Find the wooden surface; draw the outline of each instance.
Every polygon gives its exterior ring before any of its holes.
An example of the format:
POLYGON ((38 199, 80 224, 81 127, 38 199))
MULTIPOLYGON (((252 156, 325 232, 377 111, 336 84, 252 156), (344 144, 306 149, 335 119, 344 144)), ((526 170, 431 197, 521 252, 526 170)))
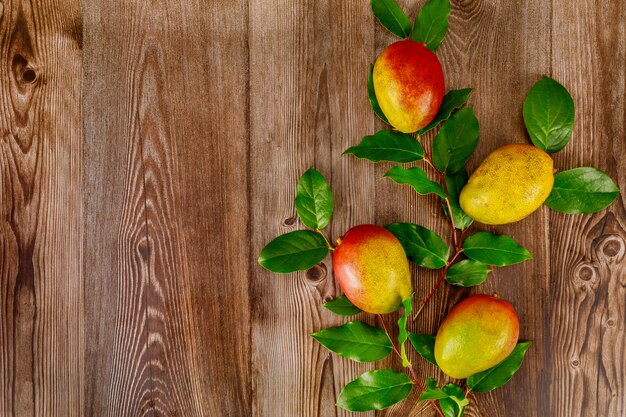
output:
MULTIPOLYGON (((366 97, 367 66, 393 38, 374 21, 368 1, 167 0, 160 2, 74 0, 0 1, 0 417, 140 416, 161 417, 232 416, 332 417, 353 415, 333 406, 342 386, 374 365, 353 363, 327 352, 307 334, 344 321, 321 308, 320 303, 339 294, 328 260, 307 272, 277 277, 255 264, 259 250, 275 235, 300 228, 293 204, 295 181, 312 164, 327 177, 335 194, 336 210, 330 231, 334 239, 357 223, 411 221, 447 233, 436 201, 380 178, 388 167, 341 156, 342 151, 383 126, 373 115, 366 97)), ((544 417, 626 416, 626 191, 626 12, 620 0, 597 4, 581 0, 453 1, 448 35, 438 52, 446 77, 446 89, 476 87, 470 100, 481 123, 481 138, 470 171, 492 150, 508 142, 527 142, 520 107, 528 88, 543 74, 552 75, 569 89, 577 106, 574 140, 554 158, 558 170, 590 164, 609 172, 623 192, 609 209, 591 216, 567 216, 543 209, 517 224, 497 227, 473 226, 473 230, 493 230, 510 234, 535 254, 532 261, 495 271, 484 285, 470 291, 444 285, 411 330, 434 333, 445 312, 468 293, 496 291, 514 303, 521 320, 521 339, 535 341, 521 370, 505 388, 472 397, 466 416, 544 417)), ((412 400, 369 416, 432 416, 412 400)), ((413 268, 414 286, 419 299, 434 285, 435 273, 413 268)), ((426 362, 414 357, 419 376, 444 377, 426 362)), ((413 17, 423 2, 403 1, 402 6, 413 17)), ((400 367, 398 360, 388 359, 376 365, 400 367)))

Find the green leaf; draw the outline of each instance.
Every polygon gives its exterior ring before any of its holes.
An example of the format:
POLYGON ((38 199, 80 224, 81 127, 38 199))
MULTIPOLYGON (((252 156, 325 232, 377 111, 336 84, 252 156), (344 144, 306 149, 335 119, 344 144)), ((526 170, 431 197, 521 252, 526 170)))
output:
POLYGON ((496 235, 486 232, 479 232, 467 238, 463 244, 463 251, 466 256, 472 259, 488 265, 502 266, 513 265, 533 258, 528 250, 523 247, 518 245, 513 239, 505 235, 496 235))
POLYGON ((467 380, 467 386, 475 392, 488 392, 494 389, 505 385, 519 369, 526 353, 530 345, 530 341, 517 344, 512 353, 503 361, 497 365, 485 371, 470 376, 467 380))
POLYGON ((422 393, 418 401, 420 402, 428 400, 437 400, 442 398, 446 398, 449 396, 443 390, 437 387, 437 382, 432 378, 428 378, 426 385, 426 389, 422 393))
POLYGON ((438 112, 432 122, 417 132, 418 135, 422 135, 432 129, 438 126, 442 122, 448 119, 454 110, 464 105, 467 101, 474 88, 465 88, 467 89, 453 90, 449 91, 444 97, 438 112))
POLYGON ((328 349, 340 355, 352 360, 360 362, 373 362, 383 359, 391 353, 392 349, 392 345, 384 330, 376 327, 371 326, 361 321, 353 321, 342 325, 325 329, 310 335, 316 340, 328 349))
POLYGON ((464 412, 465 406, 469 404, 469 400, 465 398, 464 392, 459 386, 450 383, 444 386, 442 390, 450 397, 439 400, 440 407, 445 417, 461 417, 464 412))
POLYGON ((548 152, 555 152, 560 150, 571 140, 574 123, 574 103, 567 89, 550 77, 544 76, 532 86, 523 104, 523 118, 533 144, 537 147, 548 152))
POLYGON ((449 256, 449 247, 441 237, 434 232, 428 229, 418 225, 410 223, 395 223, 385 227, 396 236, 401 243, 409 259, 414 263, 425 268, 434 269, 439 269, 446 265, 447 260, 449 256))
POLYGON ((448 27, 448 20, 450 12, 450 4, 449 0, 429 0, 424 5, 418 15, 412 32, 410 37, 415 41, 425 43, 429 50, 436 51, 446 34, 448 27))
POLYGON ((339 296, 327 302, 323 303, 323 307, 334 313, 338 315, 345 316, 350 316, 358 314, 362 311, 351 302, 346 296, 339 296))
POLYGON ((611 204, 615 199, 619 193, 619 189, 608 175, 598 169, 590 167, 581 167, 557 173, 554 178, 554 185, 551 193, 545 203, 549 207, 554 210, 570 214, 593 213, 602 210, 611 204))
POLYGON ((374 15, 381 24, 385 28, 395 35, 401 38, 407 38, 411 31, 411 23, 408 17, 396 2, 395 0, 371 0, 371 5, 374 15))
POLYGON ((303 224, 308 227, 314 229, 321 229, 327 226, 330 221, 334 207, 333 196, 329 187, 324 177, 314 168, 310 168, 301 177, 297 185, 297 190, 295 204, 297 212, 303 224))
POLYGON ((431 335, 423 334, 417 334, 411 333, 409 335, 409 339, 416 351, 425 359, 433 365, 437 366, 436 360, 434 354, 435 336, 431 335))
POLYGON ((346 385, 339 396, 336 405, 350 411, 362 411, 381 410, 407 398, 411 391, 412 387, 412 381, 406 374, 388 369, 383 370, 377 370, 364 373, 360 377, 346 385))
POLYGON ((442 127, 436 136, 433 143, 433 163, 438 170, 445 173, 452 174, 460 170, 471 156, 478 142, 479 134, 479 123, 475 116, 472 108, 464 108, 455 113, 442 127))
POLYGON ((446 273, 446 281, 453 285, 465 287, 475 286, 483 283, 486 279, 490 271, 488 266, 481 262, 470 259, 466 259, 452 265, 446 273))
MULTIPOLYGON (((458 229, 465 230, 473 223, 473 219, 462 210, 459 201, 460 192, 466 184, 468 180, 468 175, 466 170, 464 167, 454 174, 446 175, 445 180, 449 195, 455 227, 458 229)), ((447 204, 443 203, 444 214, 449 217, 447 204)))
POLYGON ((434 193, 442 198, 446 197, 444 190, 439 184, 429 179, 424 171, 418 167, 414 167, 407 169, 400 166, 395 166, 385 173, 384 177, 388 177, 398 184, 407 184, 414 188, 415 191, 420 194, 425 194, 434 193))
POLYGON ((297 230, 277 237, 264 247, 259 256, 258 261, 261 266, 273 272, 280 273, 286 273, 308 269, 322 261, 329 251, 326 242, 322 236, 315 232, 307 230, 297 230))
POLYGON ((402 361, 404 367, 411 365, 406 354, 405 343, 407 339, 409 334, 406 328, 407 319, 412 315, 412 311, 413 293, 407 299, 403 300, 404 311, 404 315, 398 320, 398 326, 399 330, 398 339, 402 361))
POLYGON ((389 124, 388 120, 382 111, 378 103, 374 88, 373 81, 373 71, 374 65, 370 63, 370 70, 368 80, 368 97, 372 108, 374 112, 381 120, 387 124, 389 124))
POLYGON ((384 130, 378 132, 374 135, 364 137, 359 145, 351 147, 342 154, 352 154, 359 158, 363 158, 373 162, 388 161, 402 163, 414 162, 423 159, 424 151, 420 143, 410 135, 398 132, 394 132, 389 130, 384 130))

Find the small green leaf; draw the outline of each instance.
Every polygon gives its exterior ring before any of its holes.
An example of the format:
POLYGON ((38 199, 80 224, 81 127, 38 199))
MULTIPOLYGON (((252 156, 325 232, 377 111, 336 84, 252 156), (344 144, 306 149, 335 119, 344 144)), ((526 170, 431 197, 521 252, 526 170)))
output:
POLYGON ((374 88, 373 81, 373 71, 374 65, 370 63, 370 70, 368 80, 368 97, 372 108, 374 112, 381 120, 387 124, 389 124, 388 120, 382 111, 378 103, 374 88))
POLYGON ((434 354, 435 336, 431 335, 421 334, 417 334, 411 333, 409 335, 409 339, 413 346, 416 351, 425 359, 433 365, 437 366, 436 360, 434 354))
POLYGON ((411 23, 408 17, 396 2, 395 0, 371 0, 371 5, 374 15, 381 24, 385 28, 395 35, 401 38, 407 38, 411 31, 411 23))
POLYGON ((359 145, 351 147, 342 154, 352 154, 359 158, 363 158, 373 162, 388 161, 402 163, 414 162, 423 159, 424 151, 420 143, 410 135, 398 132, 394 132, 389 130, 384 130, 378 132, 374 135, 364 137, 359 145))
POLYGON ((392 349, 392 345, 384 330, 376 327, 371 326, 361 321, 353 321, 340 326, 331 327, 310 335, 328 349, 340 355, 352 360, 360 362, 372 362, 380 360, 388 356, 392 349))
POLYGON ((554 178, 554 185, 551 193, 545 203, 549 207, 554 210, 570 214, 593 213, 602 210, 611 204, 615 199, 619 193, 619 189, 608 175, 598 169, 590 167, 581 167, 557 173, 554 178))
POLYGON ((409 335, 406 326, 407 319, 411 316, 412 312, 413 293, 408 298, 403 301, 404 310, 404 314, 398 321, 398 329, 399 327, 398 339, 402 361, 404 367, 411 365, 406 354, 405 343, 409 335))
POLYGON ((467 287, 475 286, 483 283, 486 279, 490 271, 488 266, 481 262, 470 259, 466 259, 452 265, 446 273, 446 281, 452 285, 467 287))
POLYGON ((422 393, 418 401, 420 402, 428 400, 437 400, 442 398, 446 398, 449 396, 443 390, 437 387, 437 382, 432 378, 428 378, 426 385, 426 389, 422 393))
POLYGON ((418 15, 412 32, 410 37, 415 41, 425 43, 429 50, 436 51, 446 34, 448 27, 448 20, 450 12, 450 4, 449 0, 429 0, 424 5, 418 15))
POLYGON ((474 88, 465 88, 467 89, 453 90, 449 91, 444 97, 438 112, 432 122, 417 132, 418 135, 422 135, 432 129, 438 126, 442 122, 448 119, 454 110, 464 105, 467 101, 474 88))
POLYGON ((323 302, 323 307, 334 313, 338 315, 345 316, 350 316, 358 314, 362 311, 351 302, 346 296, 340 296, 324 303, 323 302))
POLYGON ((465 406, 469 404, 469 400, 465 396, 463 390, 458 386, 452 383, 445 385, 442 390, 450 397, 439 400, 440 407, 445 417, 461 417, 464 412, 465 406))
POLYGON ((307 230, 298 230, 279 236, 266 245, 261 252, 258 259, 259 264, 270 271, 278 273, 288 273, 296 271, 308 269, 322 261, 329 251, 326 242, 322 236, 315 232, 307 230))
POLYGON ((433 144, 433 163, 438 170, 449 174, 453 174, 463 168, 468 159, 471 157, 478 142, 479 134, 479 123, 475 116, 472 108, 468 107, 460 110, 453 115, 449 120, 445 122, 435 138, 433 144))
POLYGON ((407 398, 411 391, 412 387, 412 381, 406 374, 388 369, 383 370, 377 370, 364 373, 360 377, 346 385, 339 396, 336 405, 350 411, 364 411, 381 410, 390 406, 407 398))
POLYGON ((321 229, 327 226, 331 219, 334 208, 333 196, 329 186, 324 177, 314 168, 310 168, 301 177, 297 185, 297 191, 295 200, 295 204, 298 215, 305 226, 314 229, 321 229))
POLYGON ((518 343, 510 355, 503 361, 497 365, 489 369, 471 376, 467 380, 467 384, 469 388, 476 392, 488 392, 494 389, 505 385, 519 369, 524 358, 526 352, 530 346, 530 342, 518 343))
POLYGON ((409 259, 414 263, 425 268, 434 269, 439 269, 446 265, 447 260, 449 256, 449 247, 441 237, 434 232, 421 226, 410 223, 395 223, 385 227, 396 236, 401 243, 409 259))
POLYGON ((513 265, 533 258, 528 250, 523 247, 518 245, 513 239, 505 235, 496 235, 486 232, 479 232, 467 238, 463 244, 463 251, 466 256, 472 259, 488 265, 502 266, 513 265))
POLYGON ((567 89, 550 77, 544 76, 532 86, 523 104, 523 118, 533 144, 537 147, 548 152, 555 152, 560 150, 571 140, 574 123, 574 103, 567 89))
MULTIPOLYGON (((448 191, 454 220, 454 224, 457 229, 465 230, 473 223, 473 219, 463 211, 461 207, 460 208, 459 198, 461 191, 468 181, 468 175, 466 170, 464 167, 454 174, 446 175, 445 180, 448 191)), ((443 206, 444 214, 449 217, 447 204, 444 202, 443 206)))
POLYGON ((407 169, 400 166, 395 166, 385 173, 384 177, 388 177, 398 184, 406 184, 411 186, 418 194, 425 194, 434 193, 442 198, 446 197, 444 190, 439 184, 429 179, 424 171, 418 167, 414 167, 407 169))

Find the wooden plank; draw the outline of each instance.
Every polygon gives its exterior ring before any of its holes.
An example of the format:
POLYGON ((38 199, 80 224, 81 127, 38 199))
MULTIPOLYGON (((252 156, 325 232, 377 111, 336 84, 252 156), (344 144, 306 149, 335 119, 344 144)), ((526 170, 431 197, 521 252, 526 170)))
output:
POLYGON ((82 120, 81 116, 82 26, 79 1, 65 0, 57 2, 8 1, 0 3, 0 182, 0 414, 9 417, 82 416, 83 399, 82 270, 82 120))
POLYGON ((114 2, 87 1, 83 3, 86 25, 85 52, 86 200, 85 264, 87 295, 87 416, 181 416, 250 415, 248 303, 247 273, 249 264, 247 158, 247 4, 243 1, 146 3, 121 0, 114 2))
POLYGON ((553 4, 553 37, 552 72, 554 77, 565 85, 572 94, 576 109, 576 122, 572 142, 554 158, 559 171, 579 166, 594 166, 604 170, 616 180, 622 192, 617 201, 604 211, 592 216, 570 216, 552 212, 550 216, 551 230, 551 292, 554 296, 550 317, 551 364, 550 377, 551 416, 623 416, 626 412, 626 362, 624 357, 626 304, 626 219, 624 187, 626 183, 626 75, 626 33, 625 29, 626 13, 620 2, 611 2, 597 8, 583 2, 570 3, 559 0, 553 4))
MULTIPOLYGON (((312 164, 325 175, 334 191, 336 208, 329 233, 335 240, 351 226, 376 220, 373 199, 376 181, 373 165, 357 163, 351 158, 341 157, 342 151, 375 128, 366 93, 367 71, 373 55, 374 21, 368 2, 301 2, 252 0, 250 4, 250 73, 251 161, 252 255, 255 259, 264 245, 274 236, 303 227, 297 219, 293 203, 297 178, 312 164)), ((346 416, 351 414, 333 405, 344 385, 373 366, 348 361, 329 352, 308 336, 310 332, 346 321, 321 308, 321 302, 340 294, 331 273, 330 255, 321 266, 304 273, 277 276, 255 265, 251 275, 252 329, 253 416, 346 416)))

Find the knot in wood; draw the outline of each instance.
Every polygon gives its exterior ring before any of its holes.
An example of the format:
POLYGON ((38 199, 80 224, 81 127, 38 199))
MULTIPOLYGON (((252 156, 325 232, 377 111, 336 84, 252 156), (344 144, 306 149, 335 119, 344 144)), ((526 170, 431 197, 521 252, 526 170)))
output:
POLYGON ((287 218, 283 221, 283 224, 286 226, 292 226, 296 221, 296 216, 292 216, 287 218))
POLYGON ((623 238, 618 235, 608 235, 601 240, 599 246, 599 253, 610 260, 613 260, 617 262, 621 261, 624 257, 626 249, 626 245, 623 238))
POLYGON ((595 281, 596 275, 597 277, 597 272, 596 268, 592 265, 588 264, 580 264, 577 268, 576 266, 575 275, 583 281, 595 281))
POLYGON ((327 272, 327 268, 325 264, 321 263, 319 264, 314 266, 306 271, 306 278, 313 282, 318 282, 322 280, 326 277, 327 272))

